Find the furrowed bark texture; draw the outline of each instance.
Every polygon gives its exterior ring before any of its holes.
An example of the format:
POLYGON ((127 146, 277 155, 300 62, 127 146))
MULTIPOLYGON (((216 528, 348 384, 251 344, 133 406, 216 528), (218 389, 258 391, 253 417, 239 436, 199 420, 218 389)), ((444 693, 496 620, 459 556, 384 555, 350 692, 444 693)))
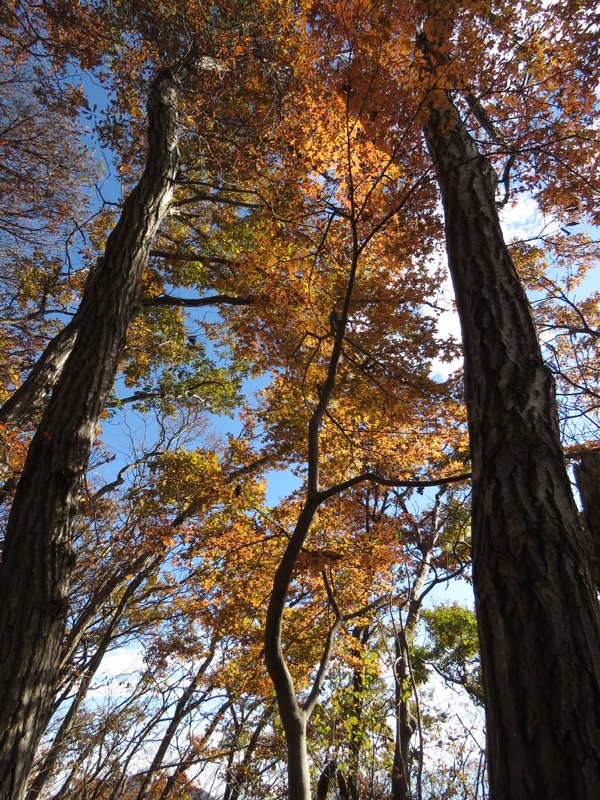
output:
POLYGON ((526 298, 503 239, 495 202, 496 175, 465 129, 450 96, 440 90, 432 97, 425 134, 438 177, 444 209, 448 256, 462 329, 465 357, 465 398, 468 412, 473 472, 473 546, 474 580, 480 635, 486 704, 491 798, 495 800, 591 800, 598 797, 600 782, 600 629, 597 603, 585 557, 585 542, 561 452, 552 378, 544 364, 526 298))
POLYGON ((78 315, 77 336, 31 445, 10 514, 0 566, 0 800, 22 799, 36 747, 47 722, 61 657, 61 642, 65 626, 67 595, 73 562, 71 540, 86 468, 98 418, 113 383, 128 325, 138 300, 140 279, 154 235, 170 204, 179 160, 177 148, 178 123, 176 106, 179 82, 186 72, 183 66, 175 73, 165 69, 152 83, 148 105, 149 150, 145 169, 139 183, 124 204, 120 220, 107 241, 105 254, 87 282, 78 315))

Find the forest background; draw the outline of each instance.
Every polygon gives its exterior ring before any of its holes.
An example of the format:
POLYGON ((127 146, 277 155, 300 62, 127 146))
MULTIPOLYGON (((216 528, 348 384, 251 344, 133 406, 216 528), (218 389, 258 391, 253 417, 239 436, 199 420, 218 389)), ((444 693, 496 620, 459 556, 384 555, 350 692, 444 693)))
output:
POLYGON ((12 3, 2 13, 1 171, 2 510, 5 533, 0 581, 0 798, 187 798, 202 785, 224 798, 482 798, 489 793, 479 714, 485 704, 494 798, 594 796, 594 767, 578 770, 575 748, 600 769, 597 720, 581 720, 582 698, 599 698, 600 655, 586 653, 581 640, 598 641, 595 497, 598 485, 598 299, 593 273, 598 257, 597 17, 593 4, 282 2, 86 3, 12 3), (433 587, 471 578, 472 533, 479 536, 476 588, 483 666, 473 611, 456 603, 425 608, 433 587), (495 209, 533 208, 540 227, 504 245, 495 209), (138 668, 101 690, 107 658, 134 645, 138 668), (461 691, 460 715, 437 706, 430 688, 432 675, 461 691), (448 252, 465 346, 448 332, 448 252), (118 174, 123 198, 116 201, 93 159, 100 146, 118 174), (576 465, 585 525, 572 502, 565 462, 576 465), (566 677, 538 678, 555 645, 566 677), (500 724, 493 707, 504 690, 517 710, 500 724), (584 748, 568 739, 576 726, 590 737, 584 748), (291 486, 286 496, 268 491, 272 480, 291 486), (558 382, 556 418, 549 374, 558 382), (513 752, 502 742, 524 732, 513 752), (471 475, 477 500, 471 529, 471 475), (545 681, 555 700, 538 695, 545 681), (500 767, 504 749, 514 768, 500 767))

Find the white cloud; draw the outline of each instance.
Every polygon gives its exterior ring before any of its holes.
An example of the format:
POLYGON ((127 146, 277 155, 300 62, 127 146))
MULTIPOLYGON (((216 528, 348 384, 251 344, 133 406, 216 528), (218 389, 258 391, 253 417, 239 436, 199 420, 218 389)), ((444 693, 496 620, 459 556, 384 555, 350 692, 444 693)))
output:
POLYGON ((529 238, 538 235, 544 228, 546 224, 537 204, 534 199, 528 196, 521 196, 515 204, 507 205, 501 210, 500 217, 505 238, 507 242, 516 237, 525 238, 529 238))
POLYGON ((117 677, 139 671, 143 668, 143 647, 134 645, 115 649, 105 655, 98 673, 99 677, 117 677))
POLYGON ((103 658, 102 663, 96 675, 96 680, 86 696, 98 702, 108 699, 116 699, 128 696, 131 692, 131 683, 135 681, 144 667, 143 648, 138 645, 131 645, 108 652, 103 658))

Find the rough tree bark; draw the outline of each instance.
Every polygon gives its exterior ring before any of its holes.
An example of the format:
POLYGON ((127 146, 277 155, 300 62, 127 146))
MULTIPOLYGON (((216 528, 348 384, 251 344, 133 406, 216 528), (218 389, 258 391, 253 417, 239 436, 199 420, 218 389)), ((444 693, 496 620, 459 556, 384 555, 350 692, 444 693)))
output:
MULTIPOLYGON (((48 718, 61 657, 61 642, 65 626, 67 593, 73 562, 71 540, 96 423, 114 380, 127 328, 138 301, 140 280, 153 238, 171 203, 173 183, 179 166, 177 101, 180 83, 199 62, 190 57, 175 69, 160 71, 150 89, 148 105, 148 154, 143 176, 124 204, 119 221, 107 241, 105 253, 87 281, 77 318, 77 335, 30 446, 23 474, 16 493, 7 527, 0 569, 0 800, 22 799, 35 750, 48 718)), ((64 337, 67 350, 71 344, 71 336, 64 337)))
POLYGON ((438 89, 431 93, 425 135, 436 170, 444 209, 448 257, 462 329, 465 364, 465 399, 468 412, 473 474, 473 541, 474 583, 479 624, 486 706, 491 797, 495 800, 590 800, 597 798, 600 781, 600 628, 598 605, 586 561, 584 538, 561 452, 552 377, 544 364, 527 300, 504 241, 495 203, 496 176, 488 160, 478 151, 448 93, 438 89))

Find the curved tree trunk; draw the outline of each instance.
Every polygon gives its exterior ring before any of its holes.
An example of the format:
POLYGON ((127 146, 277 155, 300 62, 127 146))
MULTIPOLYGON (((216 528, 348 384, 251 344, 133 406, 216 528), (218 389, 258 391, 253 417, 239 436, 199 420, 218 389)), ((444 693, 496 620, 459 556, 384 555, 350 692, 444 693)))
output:
POLYGON ((552 378, 543 361, 529 306, 502 235, 495 202, 496 176, 488 160, 479 153, 448 94, 440 89, 431 95, 425 134, 438 177, 444 209, 448 256, 462 329, 465 361, 465 399, 468 412, 473 472, 473 545, 474 583, 479 624, 486 705, 491 796, 495 800, 594 800, 600 786, 600 626, 597 603, 585 556, 585 544, 561 451, 552 378))
POLYGON ((127 329, 138 299, 140 280, 153 238, 171 203, 173 182, 179 165, 177 104, 179 83, 195 64, 191 58, 175 71, 163 70, 151 85, 148 106, 149 149, 145 169, 139 183, 125 202, 119 221, 107 241, 105 254, 87 282, 78 315, 77 336, 31 445, 9 518, 0 568, 0 800, 19 800, 23 796, 34 753, 48 719, 61 657, 61 643, 65 625, 67 596, 73 560, 71 542, 84 476, 99 414, 112 387, 127 329))
POLYGON ((294 533, 289 542, 275 575, 273 589, 268 607, 265 629, 265 663, 275 689, 280 717, 285 733, 287 752, 288 800, 310 800, 311 794, 307 746, 307 723, 310 712, 298 702, 292 677, 285 663, 282 646, 282 625, 285 603, 293 569, 317 507, 316 502, 307 502, 299 518, 294 533))
POLYGON ((323 576, 328 597, 335 613, 335 620, 326 637, 320 663, 307 698, 302 704, 298 701, 293 680, 285 661, 282 644, 282 624, 288 590, 295 564, 320 500, 312 498, 306 501, 276 572, 266 617, 264 640, 265 663, 275 690, 280 717, 285 733, 287 752, 288 800, 311 800, 311 791, 307 744, 307 724, 315 707, 322 686, 333 649, 334 641, 342 621, 341 615, 324 571, 323 576))

